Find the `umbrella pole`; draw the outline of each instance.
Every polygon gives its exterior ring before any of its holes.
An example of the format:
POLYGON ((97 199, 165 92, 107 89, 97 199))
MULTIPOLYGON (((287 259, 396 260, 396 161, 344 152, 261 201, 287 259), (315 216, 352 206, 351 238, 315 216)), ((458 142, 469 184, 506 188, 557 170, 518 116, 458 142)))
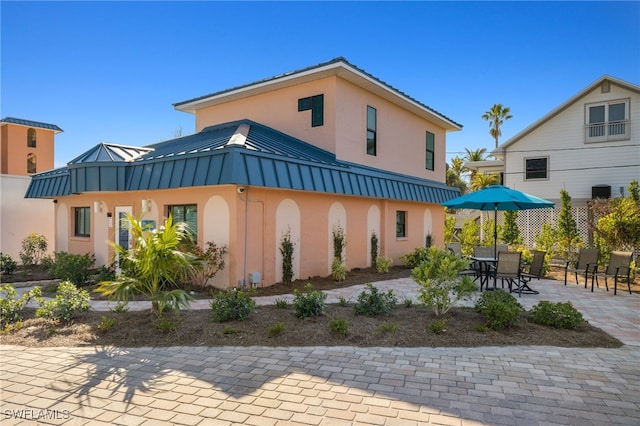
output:
POLYGON ((495 204, 494 207, 494 254, 494 258, 497 259, 497 213, 498 209, 497 208, 497 204, 495 204))

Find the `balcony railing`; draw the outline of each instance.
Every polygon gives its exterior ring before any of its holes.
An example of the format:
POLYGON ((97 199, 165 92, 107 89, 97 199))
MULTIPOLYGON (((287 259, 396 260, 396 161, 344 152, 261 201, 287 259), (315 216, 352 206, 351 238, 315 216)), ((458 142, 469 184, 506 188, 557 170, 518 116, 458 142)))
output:
POLYGON ((600 142, 630 139, 630 123, 629 119, 624 121, 619 121, 603 123, 591 124, 585 125, 585 142, 600 142))

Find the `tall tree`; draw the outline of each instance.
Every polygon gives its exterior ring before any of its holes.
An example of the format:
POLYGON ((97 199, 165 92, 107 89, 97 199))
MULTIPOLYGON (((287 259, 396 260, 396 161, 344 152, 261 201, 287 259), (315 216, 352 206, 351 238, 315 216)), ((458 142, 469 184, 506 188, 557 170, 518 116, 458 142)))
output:
POLYGON ((450 186, 454 186, 459 188, 462 194, 466 193, 467 187, 467 183, 464 179, 465 170, 464 165, 464 160, 457 156, 451 159, 451 165, 447 164, 446 177, 446 184, 450 186))
MULTIPOLYGON (((486 153, 487 149, 485 148, 479 148, 475 150, 470 150, 469 148, 465 148, 466 153, 463 159, 466 162, 484 161, 487 157, 486 153)), ((472 170, 465 167, 465 173, 468 173, 468 178, 469 182, 473 187, 473 182, 476 175, 476 170, 472 170)))
POLYGON ((499 143, 498 141, 501 135, 501 131, 500 127, 505 121, 512 118, 509 107, 505 107, 501 104, 494 104, 489 110, 482 115, 482 119, 488 121, 490 126, 490 134, 495 140, 495 145, 497 149, 499 143))
POLYGON ((558 223, 559 241, 560 245, 566 252, 568 256, 572 253, 574 247, 578 246, 582 242, 578 231, 577 224, 572 212, 571 198, 568 192, 564 189, 560 190, 561 204, 561 209, 558 216, 558 223))

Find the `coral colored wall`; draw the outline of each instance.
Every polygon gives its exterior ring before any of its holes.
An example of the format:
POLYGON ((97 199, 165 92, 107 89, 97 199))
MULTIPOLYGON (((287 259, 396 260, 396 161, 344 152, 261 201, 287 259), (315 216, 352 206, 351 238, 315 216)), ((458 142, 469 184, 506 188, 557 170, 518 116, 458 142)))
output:
POLYGON ((37 159, 36 168, 37 174, 54 168, 54 138, 55 132, 39 128, 33 128, 36 132, 36 147, 27 147, 27 134, 29 127, 7 123, 2 124, 0 134, 1 138, 0 145, 0 174, 5 174, 27 176, 31 175, 27 171, 27 154, 35 154, 37 159))

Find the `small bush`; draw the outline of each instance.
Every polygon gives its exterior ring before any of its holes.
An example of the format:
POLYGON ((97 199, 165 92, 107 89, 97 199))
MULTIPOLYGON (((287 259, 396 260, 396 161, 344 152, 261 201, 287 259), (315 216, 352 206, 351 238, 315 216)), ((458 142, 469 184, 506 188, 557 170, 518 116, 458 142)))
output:
POLYGON ((280 322, 279 322, 274 325, 268 328, 268 333, 270 337, 273 337, 279 334, 283 331, 284 327, 284 323, 280 322))
POLYGON ((379 273, 388 273, 389 269, 393 262, 393 260, 389 257, 382 256, 378 256, 375 263, 376 267, 376 271, 379 273))
POLYGON ((45 236, 34 233, 30 233, 21 241, 21 250, 19 255, 24 266, 38 265, 45 255, 48 247, 48 244, 45 236))
POLYGON ((439 335, 445 332, 446 332, 446 326, 448 322, 448 319, 444 318, 439 319, 433 322, 429 325, 430 330, 435 334, 439 335))
POLYGON ((306 284, 304 292, 300 292, 298 289, 294 289, 294 299, 293 304, 298 318, 305 318, 313 316, 318 316, 322 314, 325 306, 325 302, 327 294, 321 291, 313 290, 311 284, 306 284))
POLYGON ((2 253, 0 253, 0 272, 9 275, 13 274, 17 268, 17 262, 12 259, 10 255, 2 253))
POLYGON ((99 323, 97 327, 101 332, 105 333, 111 330, 115 327, 116 323, 116 322, 115 318, 110 318, 102 315, 100 325, 99 323))
POLYGON ((118 314, 128 312, 128 303, 119 301, 114 308, 111 309, 111 311, 118 314))
POLYGON ((116 276, 115 269, 103 265, 103 266, 99 267, 96 273, 95 277, 95 281, 98 282, 107 281, 111 281, 115 280, 116 276))
POLYGON ((342 296, 339 296, 339 303, 338 301, 339 306, 345 307, 348 306, 348 302, 346 298, 342 296))
POLYGON ((154 323, 156 327, 162 334, 166 334, 178 331, 179 325, 179 321, 171 319, 163 315, 157 317, 154 323))
POLYGON ((517 299, 510 294, 504 291, 497 290, 495 291, 485 291, 476 303, 474 309, 485 316, 486 320, 486 326, 494 330, 505 328, 512 326, 519 320, 521 315, 524 311, 523 307, 518 303, 517 299))
POLYGON ((223 334, 226 335, 231 335, 239 333, 237 332, 239 331, 230 326, 225 326, 223 330, 223 334))
POLYGON ((365 289, 358 296, 357 302, 354 306, 354 311, 356 315, 363 315, 373 317, 379 315, 388 313, 396 307, 397 299, 391 290, 389 290, 385 293, 381 292, 374 286, 370 283, 367 283, 365 289))
POLYGON ((347 335, 348 333, 348 324, 346 320, 342 319, 332 319, 328 324, 328 326, 332 333, 336 334, 343 337, 347 335))
POLYGON ((332 263, 331 273, 332 277, 336 281, 342 281, 346 279, 347 270, 346 266, 342 263, 341 258, 335 257, 332 263))
POLYGON ((399 326, 398 324, 385 322, 378 327, 378 331, 380 334, 389 333, 393 335, 395 335, 399 326))
POLYGON ((89 304, 90 296, 86 290, 78 289, 75 284, 69 281, 64 281, 59 284, 54 300, 49 300, 45 301, 38 289, 37 287, 33 289, 38 291, 34 293, 34 298, 40 306, 36 311, 36 317, 53 319, 68 322, 77 314, 88 310, 90 306, 89 304))
POLYGON ((255 309, 256 303, 251 297, 249 292, 234 288, 212 295, 212 299, 210 303, 212 310, 212 320, 216 322, 224 322, 232 320, 243 320, 247 318, 249 314, 253 313, 255 309))
POLYGON ((413 305, 413 300, 409 298, 405 298, 403 302, 405 308, 411 308, 413 305))
POLYGON ((406 266, 410 268, 415 268, 428 259, 428 249, 421 247, 417 247, 414 251, 409 253, 403 254, 400 258, 401 263, 406 266))
POLYGON ((69 281, 76 285, 81 287, 88 284, 92 269, 95 263, 95 256, 89 253, 82 255, 71 254, 66 252, 55 252, 54 259, 48 269, 51 274, 55 277, 65 281, 69 281))
POLYGON ((283 299, 276 299, 275 302, 275 307, 278 309, 285 309, 288 307, 288 303, 287 300, 283 299))
POLYGON ((28 303, 32 296, 32 292, 25 293, 19 298, 16 299, 17 293, 14 287, 9 284, 4 284, 0 289, 0 329, 3 330, 9 325, 22 321, 22 313, 24 306, 28 303))
POLYGON ((586 322, 581 313, 572 306, 571 302, 564 302, 552 303, 548 301, 541 301, 532 307, 528 319, 532 322, 543 325, 561 329, 573 329, 586 322))

